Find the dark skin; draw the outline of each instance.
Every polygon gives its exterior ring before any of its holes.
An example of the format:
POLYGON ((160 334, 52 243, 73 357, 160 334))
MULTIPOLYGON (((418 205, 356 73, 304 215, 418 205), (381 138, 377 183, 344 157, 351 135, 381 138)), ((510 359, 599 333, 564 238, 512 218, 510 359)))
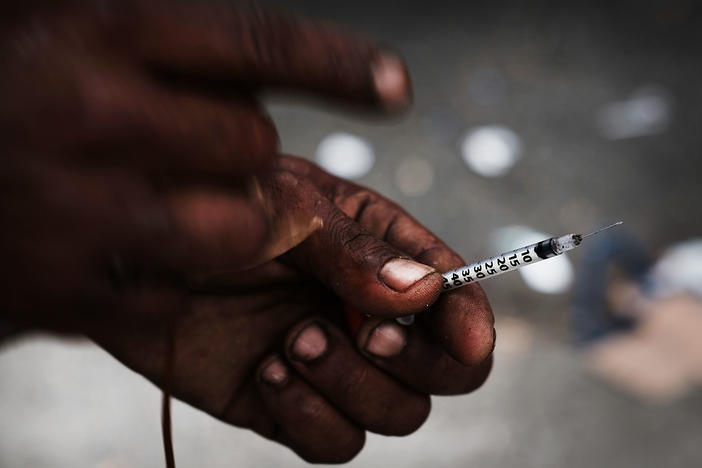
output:
POLYGON ((325 26, 274 14, 203 4, 155 6, 117 2, 100 7, 31 5, 13 14, 3 40, 0 115, 6 167, 1 176, 2 257, 6 266, 0 292, 6 300, 1 318, 18 326, 87 335, 124 363, 176 397, 218 418, 283 443, 310 462, 342 462, 351 459, 363 446, 365 431, 402 436, 420 427, 430 411, 429 395, 467 393, 480 386, 490 371, 494 335, 492 311, 480 287, 470 286, 441 296, 441 272, 464 264, 460 257, 399 207, 371 190, 331 176, 307 161, 279 154, 275 129, 256 100, 261 91, 282 89, 386 112, 400 110, 409 103, 409 79, 399 59, 365 41, 325 26), (366 315, 357 330, 350 331, 343 316, 350 309, 366 315), (417 313, 416 325, 400 328, 392 318, 417 313), (174 350, 171 376, 166 363, 170 340, 174 350))

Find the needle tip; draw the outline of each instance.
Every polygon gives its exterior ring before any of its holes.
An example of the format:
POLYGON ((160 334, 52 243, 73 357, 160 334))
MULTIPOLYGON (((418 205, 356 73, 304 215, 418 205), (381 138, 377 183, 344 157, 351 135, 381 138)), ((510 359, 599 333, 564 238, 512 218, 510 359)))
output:
POLYGON ((623 224, 623 220, 620 220, 616 222, 607 226, 601 228, 589 233, 582 236, 583 239, 588 237, 593 236, 603 231, 614 227, 623 224))

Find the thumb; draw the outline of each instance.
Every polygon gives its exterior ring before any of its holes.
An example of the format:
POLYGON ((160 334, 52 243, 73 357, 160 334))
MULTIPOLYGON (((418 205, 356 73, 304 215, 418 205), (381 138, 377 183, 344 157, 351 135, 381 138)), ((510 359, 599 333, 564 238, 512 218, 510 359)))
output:
POLYGON ((330 288, 345 302, 361 313, 387 317, 394 317, 422 312, 437 299, 441 291, 442 276, 433 268, 417 262, 369 232, 354 220, 350 218, 314 188, 309 188, 317 193, 316 214, 321 218, 322 226, 288 254, 296 265, 316 276, 318 280, 330 288))

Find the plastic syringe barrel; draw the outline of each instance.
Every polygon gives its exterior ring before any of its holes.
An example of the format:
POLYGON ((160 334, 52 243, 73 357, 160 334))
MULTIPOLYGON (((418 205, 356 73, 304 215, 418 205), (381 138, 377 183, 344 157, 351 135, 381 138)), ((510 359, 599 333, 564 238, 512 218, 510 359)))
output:
POLYGON ((554 237, 492 257, 477 262, 448 272, 443 274, 443 290, 445 291, 461 287, 473 282, 479 282, 520 268, 527 265, 559 255, 566 251, 571 250, 581 243, 582 237, 578 234, 569 234, 559 237, 554 237))

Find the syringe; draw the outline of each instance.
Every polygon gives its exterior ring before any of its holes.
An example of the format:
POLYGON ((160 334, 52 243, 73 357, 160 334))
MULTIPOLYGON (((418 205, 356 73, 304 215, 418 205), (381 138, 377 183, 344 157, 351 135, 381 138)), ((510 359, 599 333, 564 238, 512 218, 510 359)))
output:
MULTIPOLYGON (((468 284, 486 280, 537 262, 556 256, 573 249, 580 245, 583 239, 593 236, 603 231, 622 224, 624 221, 619 221, 584 235, 572 233, 558 237, 553 237, 488 258, 456 269, 442 274, 443 278, 443 292, 462 287, 468 284)), ((395 318, 397 322, 404 325, 411 325, 414 321, 414 315, 395 318)))
POLYGON ((579 246, 584 239, 621 224, 624 222, 620 221, 601 228, 585 235, 572 233, 558 237, 552 237, 533 244, 518 248, 445 273, 443 275, 443 289, 446 291, 464 286, 470 283, 482 281, 561 254, 579 246))

